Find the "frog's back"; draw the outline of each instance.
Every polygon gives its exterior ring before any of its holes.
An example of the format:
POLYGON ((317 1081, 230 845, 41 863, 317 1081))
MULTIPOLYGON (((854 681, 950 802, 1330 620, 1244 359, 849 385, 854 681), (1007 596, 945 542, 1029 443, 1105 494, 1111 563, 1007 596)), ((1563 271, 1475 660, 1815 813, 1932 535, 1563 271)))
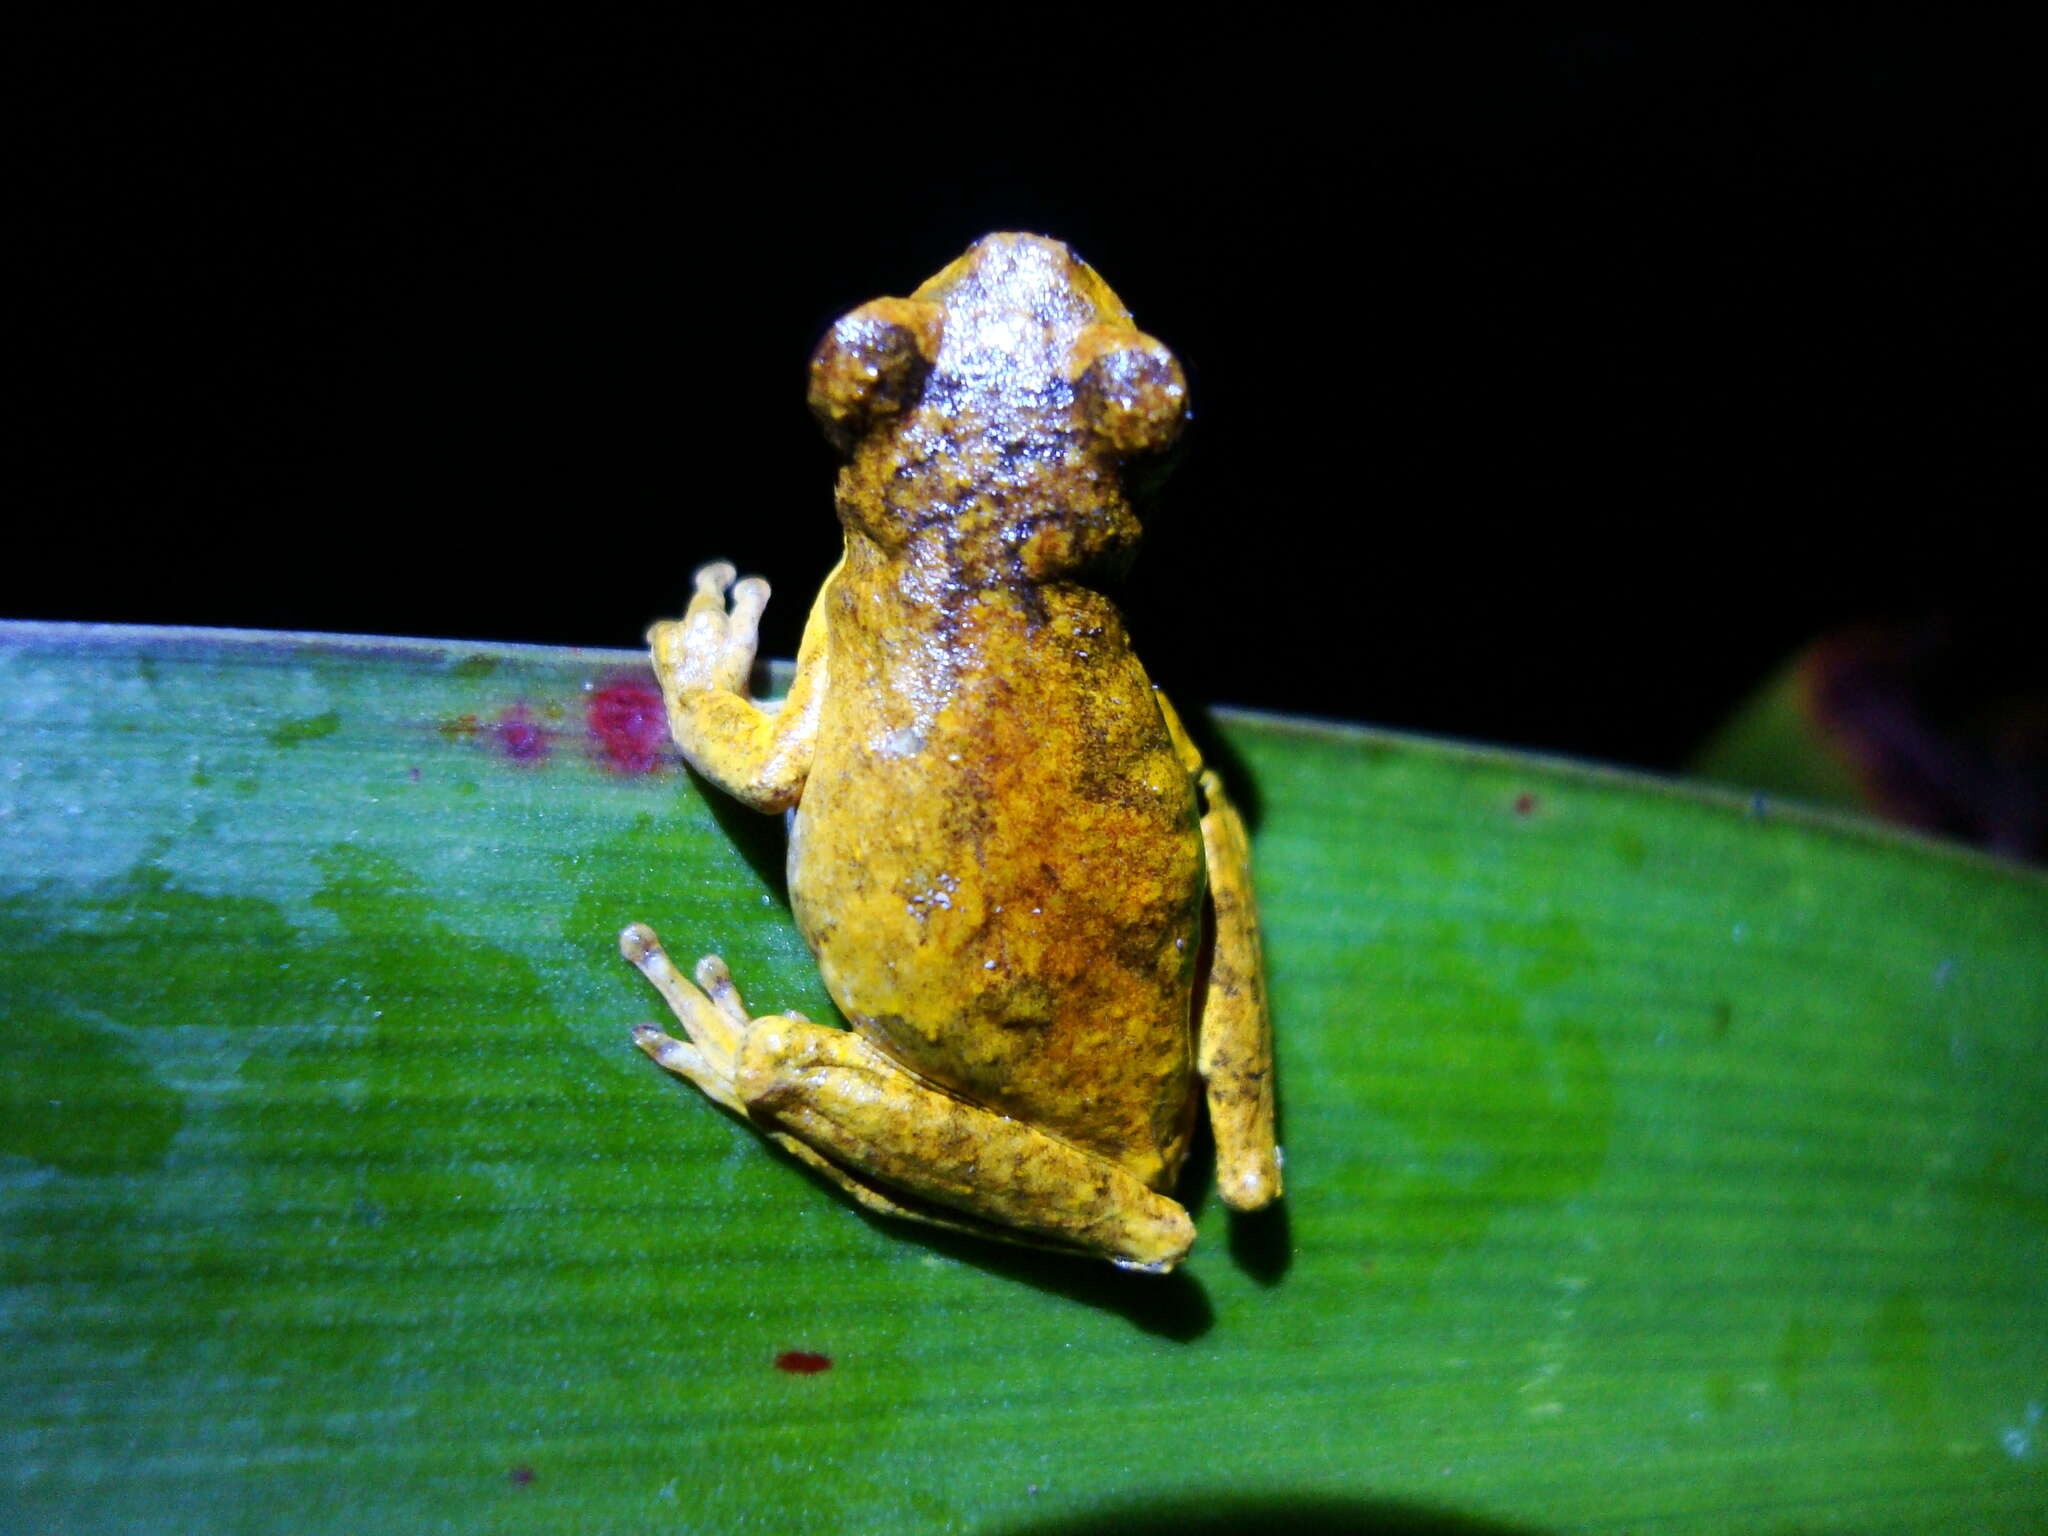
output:
POLYGON ((1009 593, 986 594, 970 605, 944 647, 903 645, 904 629, 873 633, 876 607, 838 593, 849 644, 836 650, 812 770, 792 825, 791 882, 800 921, 833 996, 854 1026, 923 1078, 1113 1158, 1154 1182, 1178 1165, 1192 1101, 1189 1002, 1203 891, 1202 851, 1192 789, 1112 607, 1095 593, 1056 594, 1042 618, 1023 611, 1009 593))
POLYGON ((1177 1167, 1193 1108, 1189 999, 1203 890, 1202 850, 1192 788, 1114 605, 1092 585, 1127 561, 1139 535, 1123 472, 1172 443, 1184 412, 1185 388, 1171 352, 1136 330, 1118 298, 1062 244, 1029 236, 990 236, 912 296, 863 305, 836 324, 812 362, 812 406, 847 456, 837 490, 847 554, 826 601, 826 682, 811 769, 792 825, 791 882, 798 917, 835 999, 854 1026, 923 1078, 1108 1156, 1154 1184, 1177 1167))

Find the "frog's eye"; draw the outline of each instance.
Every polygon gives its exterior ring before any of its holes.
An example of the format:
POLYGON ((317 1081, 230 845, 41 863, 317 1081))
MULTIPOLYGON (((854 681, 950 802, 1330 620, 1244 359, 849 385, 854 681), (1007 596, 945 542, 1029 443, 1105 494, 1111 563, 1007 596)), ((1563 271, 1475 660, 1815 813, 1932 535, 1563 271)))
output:
POLYGON ((836 322, 820 343, 810 362, 809 404, 830 438, 844 452, 879 422, 914 404, 937 352, 941 319, 939 307, 924 301, 884 297, 858 307, 836 322))
POLYGON ((1177 358, 1162 343, 1130 327, 1098 324, 1086 327, 1077 340, 1073 362, 1078 400, 1098 436, 1116 457, 1125 459, 1159 454, 1173 445, 1186 420, 1188 403, 1185 377, 1177 358))

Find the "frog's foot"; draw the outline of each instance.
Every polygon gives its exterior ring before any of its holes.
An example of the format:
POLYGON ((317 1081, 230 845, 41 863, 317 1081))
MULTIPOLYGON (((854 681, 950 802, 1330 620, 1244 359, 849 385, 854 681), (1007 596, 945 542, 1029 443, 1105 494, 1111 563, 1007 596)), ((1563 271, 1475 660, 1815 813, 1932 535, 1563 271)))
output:
POLYGON ((682 620, 657 622, 648 633, 657 673, 672 692, 718 690, 739 694, 744 692, 756 652, 758 623, 771 591, 766 581, 756 576, 735 581, 736 571, 730 563, 718 562, 702 567, 695 575, 695 591, 682 620))
POLYGON ((690 1039, 677 1040, 649 1023, 634 1026, 634 1042, 663 1068, 694 1083, 718 1103, 745 1118, 746 1111, 734 1087, 740 1038, 751 1024, 723 961, 716 956, 706 956, 697 965, 695 986, 678 972, 652 929, 636 922, 620 933, 620 952, 655 986, 683 1026, 690 1039))
POLYGON ((779 705, 755 703, 746 689, 756 649, 758 624, 770 590, 759 577, 736 581, 733 565, 721 562, 705 566, 696 574, 696 590, 682 619, 657 623, 649 631, 653 665, 675 743, 691 766, 724 791, 757 810, 780 813, 796 803, 809 770, 826 679, 823 613, 833 582, 829 577, 807 622, 788 693, 779 705))
POLYGON ((634 1027, 634 1042, 656 1062, 756 1126, 870 1210, 986 1237, 1108 1258, 1123 1267, 1156 1273, 1172 1269, 1191 1247, 1195 1231, 1184 1209, 1117 1166, 1016 1121, 927 1087, 856 1034, 787 1014, 750 1020, 723 961, 709 955, 696 966, 694 985, 677 971, 651 929, 636 922, 621 933, 621 951, 663 995, 690 1038, 678 1041, 648 1023, 634 1027))

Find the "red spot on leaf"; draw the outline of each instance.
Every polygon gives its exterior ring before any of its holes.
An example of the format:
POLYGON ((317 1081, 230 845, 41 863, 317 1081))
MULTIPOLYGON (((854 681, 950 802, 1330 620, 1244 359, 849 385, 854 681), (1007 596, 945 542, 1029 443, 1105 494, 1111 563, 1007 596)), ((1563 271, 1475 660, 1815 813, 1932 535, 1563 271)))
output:
POLYGON ((817 1374, 830 1369, 833 1362, 829 1356, 809 1351, 789 1350, 776 1355, 774 1363, 777 1369, 793 1374, 808 1375, 817 1374))
POLYGON ((647 774, 656 770, 669 736, 662 696, 658 689, 646 683, 632 680, 615 682, 591 694, 586 711, 587 728, 597 748, 599 759, 608 770, 623 774, 647 774))
POLYGON ((1522 816, 1530 815, 1537 807, 1537 797, 1530 792, 1523 792, 1516 797, 1513 807, 1516 814, 1522 816))
POLYGON ((530 1466, 523 1464, 512 1466, 507 1475, 508 1480, 513 1486, 522 1487, 528 1486, 533 1482, 535 1474, 530 1466))
POLYGON ((521 702, 504 711, 492 727, 500 752, 513 762, 528 763, 541 761, 549 754, 552 732, 532 716, 532 712, 526 704, 521 702))

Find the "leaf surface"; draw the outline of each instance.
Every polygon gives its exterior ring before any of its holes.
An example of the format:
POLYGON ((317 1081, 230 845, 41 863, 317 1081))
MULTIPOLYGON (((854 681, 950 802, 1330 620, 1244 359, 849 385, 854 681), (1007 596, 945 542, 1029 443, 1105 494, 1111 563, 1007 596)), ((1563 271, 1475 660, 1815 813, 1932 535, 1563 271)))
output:
POLYGON ((1289 1196, 1280 1215, 1237 1221, 1203 1193, 1193 1262, 1165 1281, 868 1219, 633 1051, 627 1030, 656 1004, 613 947, 624 921, 650 920, 682 955, 720 951, 757 1007, 836 1018, 786 910, 778 824, 708 798, 670 753, 645 663, 627 653, 16 624, 0 644, 0 1526, 27 1531, 1226 1531, 1281 1517, 1299 1531, 2039 1531, 2048 1496, 2048 882, 2005 864, 1856 821, 1562 762, 1240 713, 1216 717, 1217 755, 1251 807, 1276 1019, 1289 1196))

